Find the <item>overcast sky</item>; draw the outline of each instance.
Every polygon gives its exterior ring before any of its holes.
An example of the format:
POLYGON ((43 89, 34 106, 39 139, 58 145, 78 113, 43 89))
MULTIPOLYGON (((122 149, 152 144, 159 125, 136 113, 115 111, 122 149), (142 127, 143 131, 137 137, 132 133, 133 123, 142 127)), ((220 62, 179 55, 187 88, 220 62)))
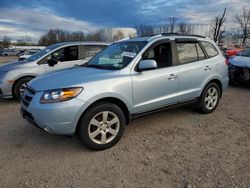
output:
POLYGON ((221 14, 225 6, 228 6, 227 19, 227 25, 231 26, 234 15, 240 12, 243 7, 250 8, 250 0, 0 0, 0 40, 6 35, 15 40, 29 35, 33 41, 37 41, 39 37, 51 28, 58 28, 71 31, 76 31, 91 32, 103 27, 132 27, 137 24, 161 24, 166 23, 168 17, 177 17, 179 21, 200 24, 209 24, 214 16, 221 14))

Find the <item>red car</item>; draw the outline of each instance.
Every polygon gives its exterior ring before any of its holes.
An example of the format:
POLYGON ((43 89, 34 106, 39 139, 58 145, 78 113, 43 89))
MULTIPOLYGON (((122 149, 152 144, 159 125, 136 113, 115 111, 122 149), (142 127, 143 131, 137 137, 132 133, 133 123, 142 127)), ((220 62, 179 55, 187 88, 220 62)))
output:
POLYGON ((226 50, 226 54, 228 58, 232 56, 234 56, 238 53, 244 50, 244 48, 242 46, 238 45, 232 45, 226 50))

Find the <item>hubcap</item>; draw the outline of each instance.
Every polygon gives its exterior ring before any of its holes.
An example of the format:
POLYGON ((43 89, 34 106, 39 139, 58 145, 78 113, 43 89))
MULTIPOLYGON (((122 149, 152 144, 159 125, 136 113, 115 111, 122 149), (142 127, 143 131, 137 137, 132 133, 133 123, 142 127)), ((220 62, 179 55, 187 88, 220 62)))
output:
POLYGON ((218 92, 216 88, 212 87, 208 89, 206 94, 205 97, 205 105, 207 109, 212 110, 216 105, 218 101, 218 92))
POLYGON ((27 83, 23 83, 21 86, 19 91, 21 95, 22 95, 27 86, 27 83))
POLYGON ((112 112, 108 111, 104 111, 100 113, 99 113, 92 118, 89 124, 88 128, 88 132, 90 139, 94 142, 98 144, 106 144, 112 141, 117 135, 119 131, 120 126, 120 122, 118 117, 112 112))

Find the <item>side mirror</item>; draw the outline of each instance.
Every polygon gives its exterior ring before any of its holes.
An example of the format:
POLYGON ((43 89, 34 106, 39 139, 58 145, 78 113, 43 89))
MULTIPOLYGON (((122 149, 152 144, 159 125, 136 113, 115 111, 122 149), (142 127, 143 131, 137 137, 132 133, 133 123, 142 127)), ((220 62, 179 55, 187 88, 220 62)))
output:
POLYGON ((157 69, 157 64, 155 60, 142 60, 139 62, 139 66, 138 67, 139 71, 143 71, 157 69))
POLYGON ((50 59, 47 61, 48 65, 52 67, 58 63, 58 60, 51 58, 53 59, 50 59))

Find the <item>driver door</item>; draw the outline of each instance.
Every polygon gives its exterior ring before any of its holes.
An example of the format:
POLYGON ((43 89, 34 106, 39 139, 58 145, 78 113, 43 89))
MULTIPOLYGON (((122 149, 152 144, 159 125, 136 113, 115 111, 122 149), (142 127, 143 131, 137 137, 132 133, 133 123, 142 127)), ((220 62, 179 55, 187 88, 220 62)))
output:
POLYGON ((69 46, 59 49, 47 56, 45 60, 46 62, 50 59, 55 59, 57 62, 58 63, 53 66, 48 65, 48 63, 45 63, 45 67, 46 73, 64 69, 72 67, 76 65, 80 64, 81 60, 79 60, 79 56, 78 51, 79 46, 77 45, 73 46, 69 46))

